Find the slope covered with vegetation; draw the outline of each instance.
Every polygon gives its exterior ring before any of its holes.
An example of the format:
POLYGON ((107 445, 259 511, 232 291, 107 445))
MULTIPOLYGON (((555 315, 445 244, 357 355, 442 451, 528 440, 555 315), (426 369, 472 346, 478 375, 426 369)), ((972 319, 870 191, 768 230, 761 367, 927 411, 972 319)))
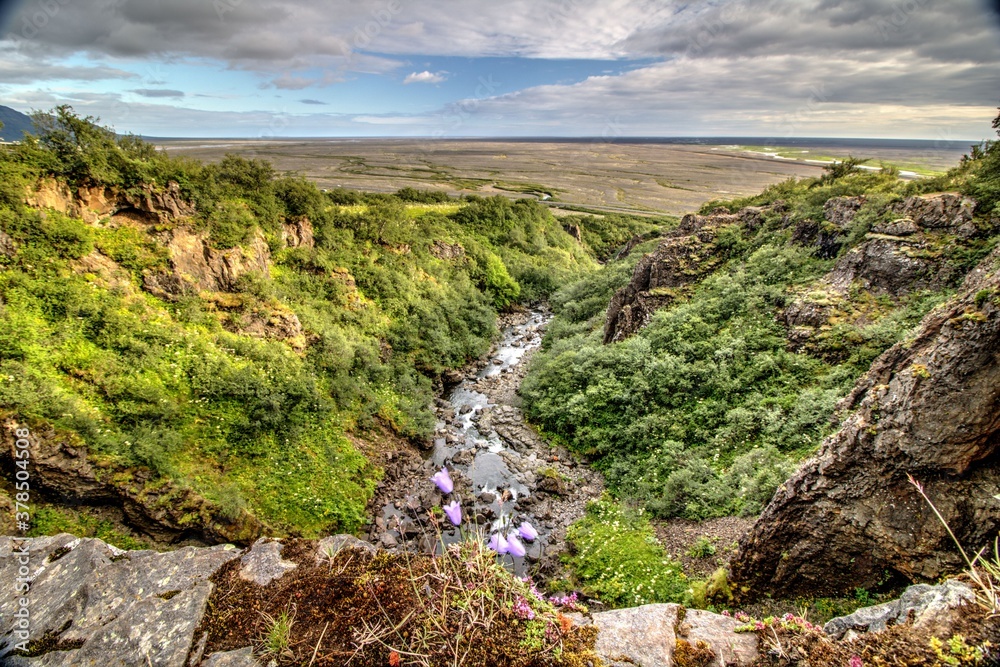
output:
MULTIPOLYGON (((635 502, 655 516, 700 519, 736 514, 756 515, 793 468, 835 428, 834 407, 879 354, 904 337, 928 311, 944 301, 970 269, 996 245, 1000 213, 1000 143, 980 145, 946 176, 905 183, 893 171, 865 172, 853 159, 831 166, 820 179, 788 180, 742 200, 708 202, 684 234, 705 234, 689 244, 691 267, 678 269, 687 284, 653 289, 645 297, 664 303, 635 334, 606 344, 605 315, 611 296, 630 283, 641 252, 657 247, 652 243, 557 292, 551 299, 556 317, 522 387, 527 412, 545 431, 574 449, 593 457, 616 497, 635 502), (920 226, 905 215, 914 206, 936 206, 941 200, 909 197, 954 190, 978 202, 965 228, 920 226), (931 267, 916 281, 891 289, 856 278, 878 262, 931 267), (822 313, 803 342, 792 307, 803 313, 822 313), (697 272, 709 259, 716 264, 702 276, 697 272), (741 222, 735 214, 748 207, 741 222), (837 275, 848 277, 838 288, 837 275)), ((960 195, 947 200, 966 207, 960 195)))
MULTIPOLYGON (((422 439, 434 428, 430 406, 437 377, 484 354, 496 333, 497 312, 539 299, 597 266, 592 248, 577 241, 537 202, 500 198, 439 201, 416 190, 387 195, 321 191, 302 178, 277 175, 267 162, 231 155, 214 166, 171 157, 135 137, 120 137, 64 107, 36 118, 40 134, 0 153, 0 412, 30 425, 35 431, 84 448, 101 481, 129 489, 135 498, 156 490, 165 506, 184 489, 209 500, 212 514, 230 520, 252 514, 272 533, 314 534, 358 529, 380 471, 371 459, 380 432, 422 439), (113 204, 89 222, 76 215, 70 200, 60 210, 25 203, 39 188, 62 192, 72 201, 88 193, 113 204), (121 203, 158 197, 173 187, 183 203, 181 215, 150 215, 121 203), (183 241, 195 247, 190 263, 210 256, 227 273, 198 282, 182 270, 183 241), (289 230, 308 230, 308 240, 288 241, 289 230)), ((648 223, 629 222, 615 233, 627 235, 652 228, 648 223)), ((197 531, 201 518, 193 513, 180 518, 197 531)))

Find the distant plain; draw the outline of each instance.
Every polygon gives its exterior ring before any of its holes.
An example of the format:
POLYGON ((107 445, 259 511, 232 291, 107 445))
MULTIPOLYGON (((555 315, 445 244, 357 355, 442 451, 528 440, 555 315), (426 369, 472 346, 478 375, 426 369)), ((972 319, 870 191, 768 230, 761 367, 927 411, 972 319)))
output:
POLYGON ((765 186, 793 177, 813 177, 822 173, 824 160, 849 156, 869 158, 875 167, 882 162, 924 175, 942 172, 957 164, 968 147, 944 142, 830 142, 773 147, 757 142, 721 143, 637 143, 617 141, 394 139, 202 139, 157 141, 170 153, 213 162, 230 153, 269 159, 280 172, 297 172, 326 189, 341 188, 390 193, 405 187, 443 191, 452 194, 534 196, 549 202, 556 214, 581 207, 593 212, 679 215, 696 210, 706 201, 758 193, 765 186))

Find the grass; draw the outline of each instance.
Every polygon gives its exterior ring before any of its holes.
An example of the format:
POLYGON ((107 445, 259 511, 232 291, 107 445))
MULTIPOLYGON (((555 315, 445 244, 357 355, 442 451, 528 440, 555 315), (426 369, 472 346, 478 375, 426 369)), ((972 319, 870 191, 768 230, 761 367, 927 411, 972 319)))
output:
POLYGON ((286 658, 290 652, 290 647, 295 615, 294 609, 290 612, 285 609, 275 616, 262 612, 265 622, 265 629, 260 644, 262 652, 280 659, 286 658))
MULTIPOLYGON (((808 160, 826 163, 831 163, 843 160, 846 157, 829 154, 815 153, 808 149, 800 149, 785 147, 751 146, 737 146, 737 149, 748 152, 776 156, 787 159, 798 160, 808 160)), ((940 176, 946 173, 947 169, 938 169, 932 168, 921 162, 907 161, 902 162, 894 161, 879 161, 879 166, 897 169, 901 171, 908 171, 924 177, 940 176)))
POLYGON ((126 529, 117 526, 111 521, 94 516, 85 509, 73 510, 56 506, 38 506, 32 514, 31 527, 27 534, 31 537, 69 533, 78 537, 91 537, 100 539, 107 543, 124 550, 137 550, 150 548, 150 542, 136 536, 126 529))

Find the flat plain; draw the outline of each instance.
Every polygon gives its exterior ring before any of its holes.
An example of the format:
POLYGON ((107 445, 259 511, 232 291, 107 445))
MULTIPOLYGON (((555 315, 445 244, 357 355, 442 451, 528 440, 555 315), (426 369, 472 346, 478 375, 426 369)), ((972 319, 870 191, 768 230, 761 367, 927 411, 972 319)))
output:
POLYGON ((215 162, 228 153, 269 159, 279 171, 299 173, 327 190, 338 187, 388 193, 407 186, 456 194, 533 196, 548 202, 556 214, 579 207, 595 212, 616 212, 646 215, 666 214, 679 215, 696 210, 706 201, 757 193, 765 186, 793 177, 812 177, 823 173, 822 160, 852 155, 897 165, 929 174, 956 165, 963 153, 954 146, 891 147, 867 145, 797 146, 792 150, 730 144, 644 143, 593 141, 534 141, 421 139, 202 139, 158 141, 169 153, 215 162))

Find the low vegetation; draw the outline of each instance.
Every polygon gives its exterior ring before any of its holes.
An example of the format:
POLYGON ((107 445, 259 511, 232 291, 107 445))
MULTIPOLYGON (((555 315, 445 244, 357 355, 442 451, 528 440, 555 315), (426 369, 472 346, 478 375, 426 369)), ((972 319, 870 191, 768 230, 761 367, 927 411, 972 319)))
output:
POLYGON ((207 652, 235 649, 254 643, 261 654, 279 659, 279 664, 408 666, 459 665, 546 667, 582 667, 601 664, 594 652, 595 629, 576 626, 562 613, 576 608, 570 600, 543 598, 532 585, 507 571, 481 541, 454 545, 438 556, 378 553, 346 548, 330 554, 315 554, 315 542, 287 542, 282 555, 299 566, 265 588, 240 578, 238 561, 229 564, 213 578, 216 586, 201 627, 208 635, 207 652))

